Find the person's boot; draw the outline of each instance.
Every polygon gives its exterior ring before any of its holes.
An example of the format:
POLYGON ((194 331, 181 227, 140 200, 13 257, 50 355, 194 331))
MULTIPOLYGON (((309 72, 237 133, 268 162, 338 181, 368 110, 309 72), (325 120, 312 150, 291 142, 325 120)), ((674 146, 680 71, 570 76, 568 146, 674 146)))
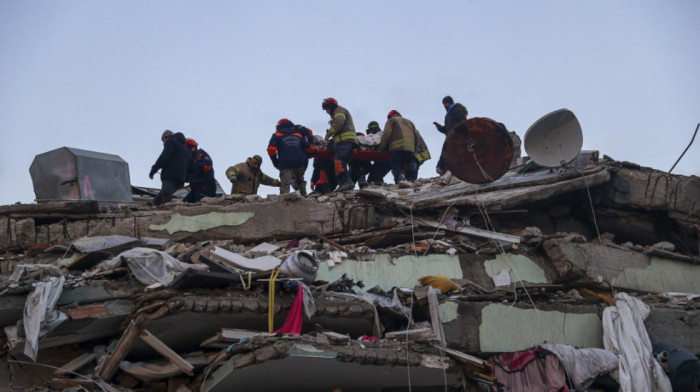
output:
POLYGON ((306 185, 307 185, 306 181, 302 181, 298 183, 297 186, 302 196, 306 197, 307 195, 306 185))
POLYGON ((360 178, 358 182, 358 185, 360 189, 362 189, 369 185, 368 183, 364 178, 360 178))
POLYGON ((340 184, 336 190, 338 192, 353 190, 355 185, 352 181, 347 174, 343 176, 342 175, 343 179, 344 180, 340 181, 340 184))

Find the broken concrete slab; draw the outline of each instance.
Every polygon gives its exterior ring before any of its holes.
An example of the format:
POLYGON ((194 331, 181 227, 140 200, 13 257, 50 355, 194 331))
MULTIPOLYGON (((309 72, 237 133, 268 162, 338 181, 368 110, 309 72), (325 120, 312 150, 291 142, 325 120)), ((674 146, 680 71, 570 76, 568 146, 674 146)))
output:
POLYGON ((288 386, 303 386, 304 390, 315 391, 327 390, 329 384, 344 391, 382 391, 410 386, 418 389, 435 388, 440 390, 458 388, 460 383, 454 362, 428 346, 419 351, 406 350, 404 343, 388 343, 346 342, 342 346, 320 343, 307 339, 270 340, 267 344, 260 343, 245 351, 241 350, 222 363, 203 384, 201 390, 207 392, 230 390, 231 388, 254 389, 258 391, 276 391, 280 389, 280 378, 288 386), (280 377, 270 378, 268 374, 275 374, 280 377))
POLYGON ((330 268, 327 263, 320 263, 316 279, 331 282, 338 280, 345 274, 355 280, 362 280, 367 287, 378 286, 385 290, 389 290, 393 287, 414 287, 418 285, 418 277, 440 273, 449 277, 458 279, 463 277, 462 271, 458 257, 446 255, 412 256, 405 256, 394 258, 387 254, 376 254, 373 260, 359 261, 349 258, 342 263, 330 268))
POLYGON ((136 246, 140 241, 136 238, 118 235, 112 235, 110 236, 82 237, 72 242, 72 247, 83 253, 102 251, 115 253, 136 246))
POLYGON ((574 281, 581 278, 596 282, 605 282, 620 289, 635 290, 651 292, 680 292, 697 293, 700 279, 700 268, 696 265, 674 260, 651 257, 645 254, 624 249, 592 243, 574 243, 559 239, 550 239, 543 242, 543 247, 562 280, 574 281))

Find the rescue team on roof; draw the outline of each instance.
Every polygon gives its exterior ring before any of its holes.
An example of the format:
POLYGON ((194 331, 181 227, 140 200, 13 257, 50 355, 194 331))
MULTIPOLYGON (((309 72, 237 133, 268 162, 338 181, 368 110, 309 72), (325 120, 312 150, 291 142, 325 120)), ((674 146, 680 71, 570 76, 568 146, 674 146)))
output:
MULTIPOLYGON (((268 144, 267 153, 275 168, 279 170, 279 180, 267 175, 260 170, 263 158, 258 154, 226 170, 226 176, 232 183, 232 194, 256 194, 260 184, 280 188, 280 194, 290 193, 290 186, 306 197, 307 193, 304 177, 310 157, 314 159, 310 187, 313 192, 323 194, 335 191, 340 192, 354 189, 356 183, 362 188, 370 184, 377 185, 383 184, 384 177, 391 170, 395 184, 404 185, 417 179, 420 165, 431 157, 428 148, 414 124, 395 110, 389 111, 383 131, 375 120, 369 123, 365 134, 356 131, 351 114, 333 98, 325 98, 322 103, 322 108, 330 117, 329 126, 324 137, 314 137, 311 130, 284 118, 279 120, 268 144), (362 149, 368 154, 352 156, 362 149)), ((171 201, 175 191, 188 182, 190 190, 183 200, 189 203, 196 203, 204 197, 216 197, 216 185, 212 160, 208 153, 200 148, 194 139, 185 137, 182 133, 165 130, 162 135, 163 150, 151 169, 149 175, 150 180, 160 169, 161 189, 154 199, 153 204, 160 205, 171 201)), ((468 112, 465 106, 455 102, 449 95, 441 100, 446 111, 444 126, 435 122, 436 129, 446 135, 455 126, 466 119, 468 112)), ((441 156, 436 170, 441 175, 450 176, 441 156)))

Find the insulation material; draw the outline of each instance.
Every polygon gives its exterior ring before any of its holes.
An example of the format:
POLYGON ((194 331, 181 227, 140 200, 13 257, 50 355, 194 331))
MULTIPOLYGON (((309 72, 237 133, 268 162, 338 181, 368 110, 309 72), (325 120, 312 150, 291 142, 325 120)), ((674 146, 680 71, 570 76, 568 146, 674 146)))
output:
POLYGON ((671 392, 672 388, 669 379, 658 362, 653 358, 651 341, 643 323, 650 311, 649 307, 640 300, 622 292, 615 296, 616 306, 606 308, 603 313, 604 344, 606 349, 611 351, 619 356, 619 382, 622 392, 671 392))

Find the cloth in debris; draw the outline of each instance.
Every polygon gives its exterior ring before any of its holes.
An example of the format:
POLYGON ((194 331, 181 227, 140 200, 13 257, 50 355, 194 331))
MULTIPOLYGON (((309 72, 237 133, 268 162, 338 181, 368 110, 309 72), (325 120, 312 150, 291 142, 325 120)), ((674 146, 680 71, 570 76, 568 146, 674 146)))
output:
POLYGON ((556 356, 538 347, 518 352, 497 355, 492 358, 493 369, 495 378, 504 384, 503 392, 569 392, 566 382, 566 375, 564 367, 556 356))
POLYGON ((298 285, 298 289, 297 294, 293 302, 292 306, 282 327, 274 332, 275 333, 293 334, 297 335, 301 334, 303 317, 304 292, 301 285, 298 285))
POLYGON ((615 297, 615 306, 604 308, 603 315, 604 347, 619 356, 619 383, 622 392, 671 392, 672 388, 668 377, 663 370, 661 366, 653 357, 651 342, 643 322, 650 313, 649 307, 640 300, 625 293, 618 293, 615 297))
POLYGON ((442 294, 445 294, 451 291, 461 291, 461 287, 447 277, 443 274, 439 274, 435 275, 422 277, 418 280, 421 284, 430 286, 441 290, 442 294))
POLYGON ((610 374, 615 379, 617 379, 616 371, 618 366, 618 357, 610 351, 604 349, 594 348, 578 348, 563 344, 542 344, 539 346, 551 352, 558 357, 565 367, 574 390, 578 392, 586 391, 599 375, 610 374))
POLYGON ((25 304, 23 320, 26 338, 24 349, 24 354, 35 362, 38 350, 38 341, 40 337, 44 336, 54 329, 60 324, 68 318, 64 313, 54 309, 62 293, 65 277, 51 277, 48 281, 40 282, 36 284, 33 292, 27 296, 25 304))
MULTIPOLYGON (((126 261, 129 268, 137 280, 143 284, 148 286, 156 283, 167 285, 172 282, 177 275, 189 268, 195 267, 195 265, 182 262, 165 252, 148 248, 137 247, 123 252, 110 260, 103 261, 93 270, 83 273, 83 277, 90 277, 94 276, 101 271, 111 270, 117 267, 121 264, 122 260, 126 261)), ((208 269, 207 265, 196 265, 198 269, 208 269)))

